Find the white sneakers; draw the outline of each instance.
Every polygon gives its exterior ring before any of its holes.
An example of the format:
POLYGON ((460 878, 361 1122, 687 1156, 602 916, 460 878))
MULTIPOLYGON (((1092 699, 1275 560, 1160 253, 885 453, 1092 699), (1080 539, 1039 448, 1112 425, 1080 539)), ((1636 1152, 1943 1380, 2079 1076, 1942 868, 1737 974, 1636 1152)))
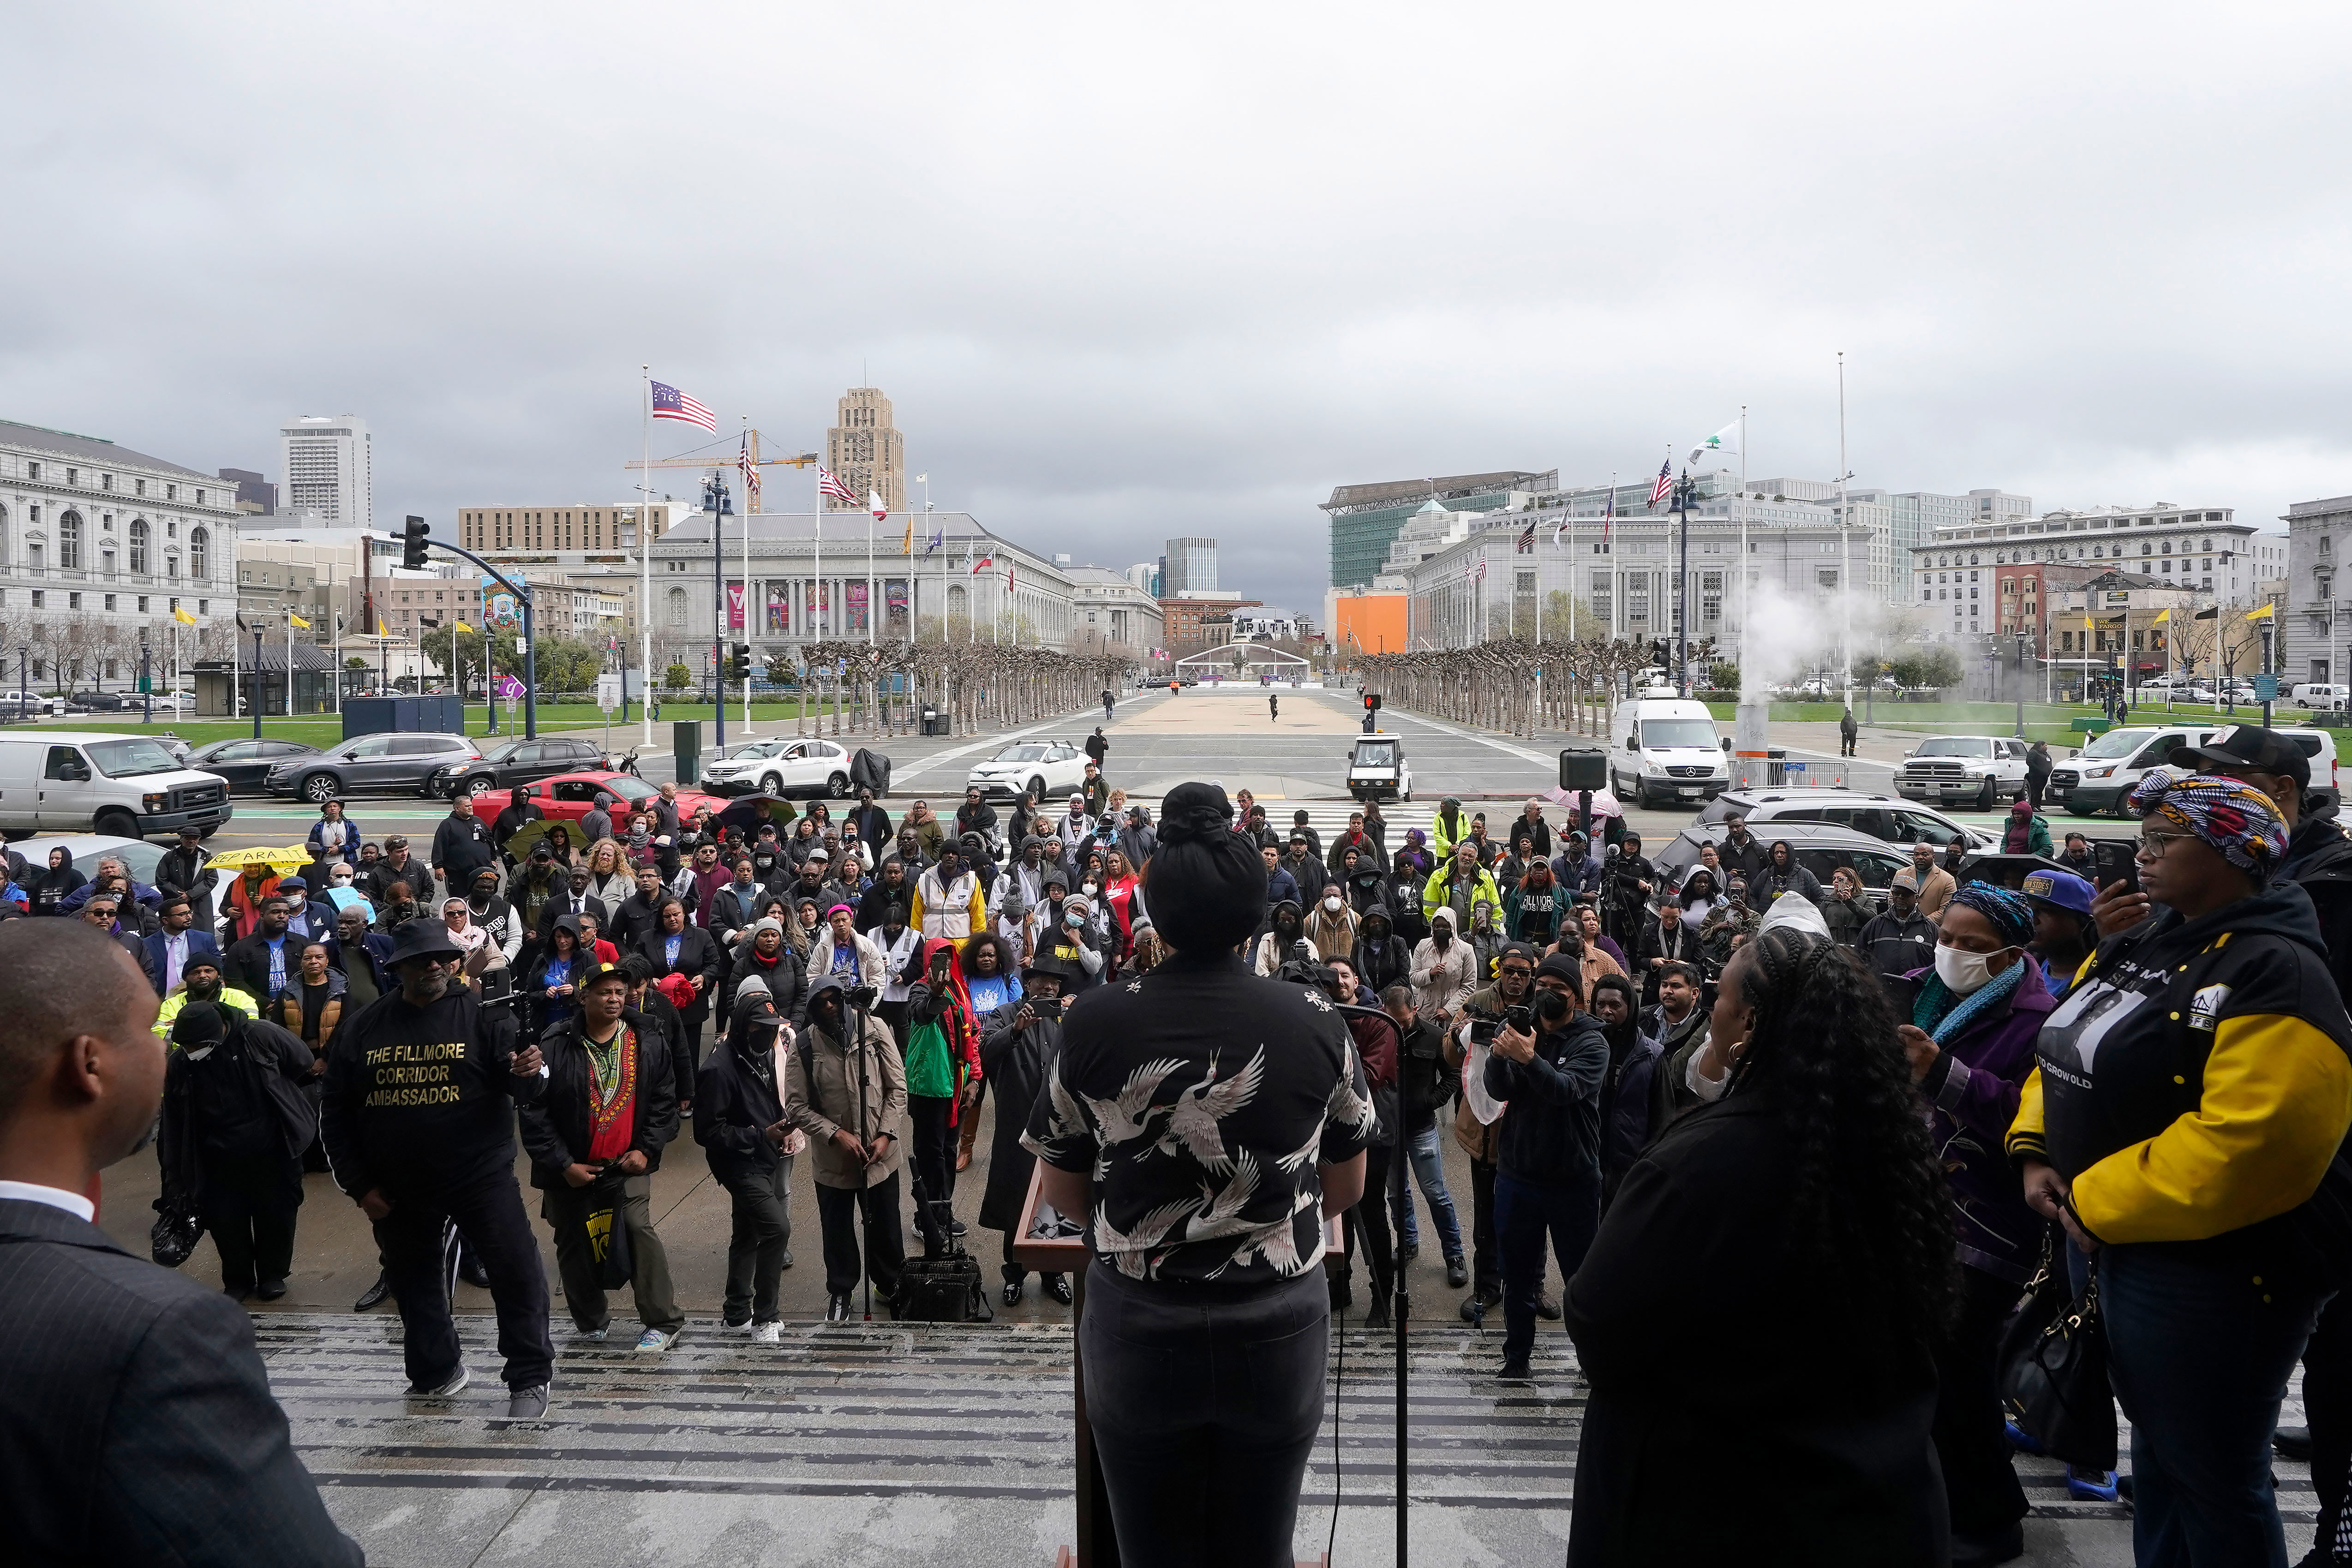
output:
POLYGON ((640 1352, 662 1352, 667 1351, 675 1342, 677 1336, 648 1326, 642 1333, 635 1348, 640 1352))
POLYGON ((768 1344, 781 1343, 781 1325, 779 1321, 772 1321, 754 1324, 751 1328, 750 1336, 753 1342, 768 1344))

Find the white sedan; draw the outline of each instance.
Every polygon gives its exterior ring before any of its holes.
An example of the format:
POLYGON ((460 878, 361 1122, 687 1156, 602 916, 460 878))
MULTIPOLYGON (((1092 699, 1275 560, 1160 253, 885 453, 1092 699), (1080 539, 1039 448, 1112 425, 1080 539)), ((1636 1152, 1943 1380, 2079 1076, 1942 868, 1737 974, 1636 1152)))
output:
POLYGON ((988 760, 973 766, 969 775, 966 788, 978 788, 984 797, 996 795, 1017 796, 1027 791, 1045 799, 1082 789, 1088 758, 1083 751, 1066 742, 1031 740, 1009 743, 988 760))
POLYGON ((810 791, 835 798, 845 798, 852 793, 849 776, 851 754, 839 744, 826 740, 774 738, 754 741, 730 750, 725 757, 701 768, 701 783, 717 792, 752 791, 781 795, 810 791))

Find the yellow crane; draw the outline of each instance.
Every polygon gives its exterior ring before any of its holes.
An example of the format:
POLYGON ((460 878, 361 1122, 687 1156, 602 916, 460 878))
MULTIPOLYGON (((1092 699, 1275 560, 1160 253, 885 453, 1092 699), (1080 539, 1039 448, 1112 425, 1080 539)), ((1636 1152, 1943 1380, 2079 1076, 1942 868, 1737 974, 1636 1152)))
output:
MULTIPOLYGON (((637 471, 648 468, 690 468, 700 469, 725 469, 736 466, 736 457, 730 454, 717 454, 705 457, 686 457, 625 463, 625 471, 637 471)), ((756 428, 748 432, 751 460, 754 469, 771 466, 790 466, 803 469, 820 461, 819 455, 812 452, 792 457, 762 458, 761 454, 761 434, 756 428)), ((746 499, 746 511, 756 513, 762 510, 757 492, 746 499)))

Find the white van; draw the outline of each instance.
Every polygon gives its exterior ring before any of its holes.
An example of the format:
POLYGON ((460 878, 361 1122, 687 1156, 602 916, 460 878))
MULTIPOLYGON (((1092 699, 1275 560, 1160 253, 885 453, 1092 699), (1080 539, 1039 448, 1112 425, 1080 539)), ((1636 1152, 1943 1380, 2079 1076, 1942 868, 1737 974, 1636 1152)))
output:
POLYGON ((2081 817, 2109 811, 2127 816, 2121 805, 2151 768, 2167 764, 2175 747, 2201 744, 2225 726, 2130 726, 2110 729, 2092 740, 2076 755, 2055 764, 2044 789, 2044 801, 2081 817))
POLYGON ((1608 758, 1612 790, 1621 801, 1646 807, 1670 800, 1696 801, 1712 798, 1728 785, 1728 765, 1713 717, 1704 702, 1668 696, 1642 696, 1618 703, 1612 717, 1608 758))
POLYGON ((2322 683, 2295 684, 2288 692, 2291 703, 2311 710, 2332 710, 2345 707, 2348 689, 2342 684, 2322 683))
POLYGON ((194 826, 206 837, 233 816, 228 787, 219 775, 184 768, 162 743, 147 736, 87 731, 50 731, 23 734, 0 734, 0 829, 14 837, 34 832, 94 833, 139 839, 194 826))

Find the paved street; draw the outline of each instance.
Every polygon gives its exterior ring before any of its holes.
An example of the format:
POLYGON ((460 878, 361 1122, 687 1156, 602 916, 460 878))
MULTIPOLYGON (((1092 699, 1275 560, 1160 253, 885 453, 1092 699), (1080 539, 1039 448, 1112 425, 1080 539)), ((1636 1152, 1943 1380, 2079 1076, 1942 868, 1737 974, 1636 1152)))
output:
MULTIPOLYGON (((696 1145, 682 1135, 655 1181, 655 1210, 690 1326, 667 1357, 636 1357, 627 1301, 616 1300, 612 1342, 575 1342, 558 1288, 556 1407, 546 1423, 509 1424, 499 1415, 487 1292, 457 1290, 474 1387, 446 1410, 403 1402, 394 1316, 348 1311, 375 1273, 373 1242, 359 1212, 318 1174, 309 1176, 289 1295, 255 1310, 276 1384, 335 1514, 383 1563, 643 1562, 1044 1563, 1069 1532, 1066 1310, 1041 1299, 1037 1285, 989 1327, 822 1326, 823 1280, 808 1176, 793 1180, 796 1267, 784 1276, 785 1344, 756 1348, 718 1328, 730 1208, 696 1145)), ((1497 1389, 1499 1319, 1482 1330, 1462 1321, 1425 1210, 1420 1258, 1411 1266, 1416 1563, 1553 1564, 1563 1553, 1582 1385, 1565 1334, 1543 1325, 1533 1389, 1497 1389)), ((1130 696, 1105 729, 1111 781, 1150 803, 1188 777, 1255 790, 1279 826, 1302 805, 1326 834, 1345 821, 1344 764, 1361 714, 1349 695, 1285 691, 1272 721, 1263 693, 1192 690, 1130 696)), ((1363 1331, 1364 1284, 1346 1321, 1339 1471, 1320 1446, 1297 1542, 1301 1559, 1322 1551, 1335 1483, 1341 1490, 1339 1562, 1387 1559, 1391 1335, 1363 1331)), ((1384 726, 1407 737, 1416 798, 1389 813, 1392 844, 1451 793, 1499 823, 1555 779, 1559 736, 1514 741, 1391 711, 1384 726)), ((2128 1523, 2118 1509, 2069 1502, 2054 1466, 2021 1462, 2033 1506, 2029 1563, 2128 1563, 2128 1523)), ((1003 736, 894 741, 894 816, 919 794, 950 812, 966 766, 1003 736)), ((102 1223, 142 1253, 155 1185, 152 1163, 134 1159, 109 1173, 102 1223)), ((299 840, 314 813, 281 803, 242 805, 220 847, 299 840)), ((996 1104, 992 1099, 955 1205, 992 1281, 999 1241, 976 1225, 996 1104)), ((420 800, 361 800, 351 810, 369 834, 428 832, 444 809, 420 800)), ((2301 1467, 2279 1466, 2295 1551, 2308 1539, 2313 1501, 2301 1467)), ((1857 784, 1874 784, 1915 736, 1869 735, 1857 784)), ((1467 1222, 1470 1184, 1466 1157, 1445 1138, 1446 1175, 1467 1222)), ((1835 753, 1833 727, 1786 726, 1789 746, 1835 753)), ((1687 809, 1632 814, 1646 835, 1670 834, 1691 818, 1687 809)), ((1098 709, 1034 728, 1076 740, 1100 720, 1098 709)), ((209 1242, 186 1267, 196 1279, 218 1278, 209 1242)))

